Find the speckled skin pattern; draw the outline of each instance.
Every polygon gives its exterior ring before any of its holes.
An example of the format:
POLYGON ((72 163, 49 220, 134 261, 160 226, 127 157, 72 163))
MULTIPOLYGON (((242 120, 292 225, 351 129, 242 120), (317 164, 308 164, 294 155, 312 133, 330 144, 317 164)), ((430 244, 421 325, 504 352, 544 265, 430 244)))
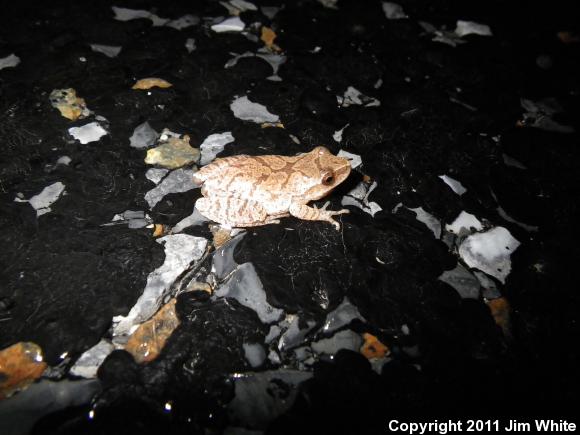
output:
POLYGON ((335 156, 323 147, 318 147, 310 152, 291 157, 275 155, 251 156, 243 155, 217 159, 194 174, 194 181, 201 186, 202 198, 198 199, 195 206, 202 215, 226 227, 247 227, 278 223, 280 217, 293 216, 301 219, 325 221, 333 224, 338 231, 340 224, 333 219, 334 215, 348 213, 348 210, 330 211, 308 206, 309 201, 317 200, 325 196, 348 177, 351 167, 347 159, 335 156))

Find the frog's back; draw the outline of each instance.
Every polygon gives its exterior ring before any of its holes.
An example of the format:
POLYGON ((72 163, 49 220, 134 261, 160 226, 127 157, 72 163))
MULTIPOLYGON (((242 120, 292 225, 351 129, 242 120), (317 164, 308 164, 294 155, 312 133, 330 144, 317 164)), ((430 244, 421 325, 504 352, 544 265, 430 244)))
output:
POLYGON ((211 163, 205 166, 195 173, 193 177, 195 182, 198 184, 203 184, 206 180, 220 177, 232 167, 241 167, 248 156, 244 155, 237 155, 239 156, 234 156, 216 159, 211 163))

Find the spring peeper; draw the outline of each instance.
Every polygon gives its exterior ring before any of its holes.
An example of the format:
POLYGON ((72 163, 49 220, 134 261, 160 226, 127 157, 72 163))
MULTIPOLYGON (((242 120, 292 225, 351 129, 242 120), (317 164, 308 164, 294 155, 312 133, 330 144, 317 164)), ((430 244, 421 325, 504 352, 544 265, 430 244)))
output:
POLYGON ((227 227, 248 227, 279 223, 279 218, 291 216, 306 220, 326 221, 333 224, 338 231, 341 225, 333 219, 334 215, 348 213, 348 210, 331 211, 308 206, 308 202, 322 198, 328 194, 348 177, 351 167, 348 159, 333 155, 326 147, 319 146, 310 152, 292 156, 267 155, 257 156, 243 155, 217 159, 194 174, 194 182, 200 185, 203 197, 197 200, 195 206, 202 215, 227 227))

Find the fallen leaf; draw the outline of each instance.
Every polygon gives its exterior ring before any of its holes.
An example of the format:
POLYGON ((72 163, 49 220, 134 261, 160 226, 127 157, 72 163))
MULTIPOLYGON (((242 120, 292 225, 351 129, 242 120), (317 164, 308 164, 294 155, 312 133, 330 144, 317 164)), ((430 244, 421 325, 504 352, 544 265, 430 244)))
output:
POLYGON ((275 32, 270 28, 266 26, 263 26, 261 32, 261 39, 269 50, 276 52, 280 52, 282 50, 281 49, 278 45, 274 44, 274 40, 275 40, 277 36, 275 32))
POLYGON ((73 121, 78 119, 82 119, 90 115, 91 112, 87 109, 86 104, 84 99, 77 96, 75 89, 71 88, 65 89, 55 89, 50 93, 49 98, 52 106, 60 111, 61 115, 66 118, 73 121))
POLYGON ((153 236, 154 238, 166 235, 166 227, 162 224, 155 224, 154 227, 153 236))
POLYGON ((145 78, 139 80, 133 85, 132 89, 145 90, 155 87, 164 88, 168 88, 172 86, 172 84, 165 80, 160 78, 145 78))
POLYGON ((127 352, 131 353, 138 363, 150 362, 156 358, 162 350, 167 340, 180 323, 175 310, 176 299, 173 299, 166 304, 149 320, 141 324, 134 333, 130 336, 125 348, 127 352))
POLYGON ((0 400, 7 398, 17 391, 25 388, 32 383, 42 375, 47 366, 43 360, 42 349, 34 343, 30 342, 20 342, 0 351, 0 400))
POLYGON ((369 333, 364 333, 363 336, 364 342, 360 350, 361 353, 368 359, 382 358, 390 354, 390 349, 385 345, 379 341, 377 337, 369 333))
POLYGON ((564 31, 556 33, 558 38, 559 38, 561 42, 567 44, 576 43, 580 42, 580 35, 575 34, 571 32, 564 31))
POLYGON ((503 332, 505 337, 511 337, 511 324, 510 315, 511 309, 510 305, 508 301, 505 297, 498 298, 486 301, 489 308, 496 324, 501 328, 503 332))

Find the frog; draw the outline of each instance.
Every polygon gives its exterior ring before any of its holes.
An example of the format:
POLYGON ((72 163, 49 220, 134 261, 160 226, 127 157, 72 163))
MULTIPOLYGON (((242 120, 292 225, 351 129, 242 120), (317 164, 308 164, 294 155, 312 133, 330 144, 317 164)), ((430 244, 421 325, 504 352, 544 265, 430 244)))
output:
POLYGON ((309 202, 318 200, 326 196, 349 176, 351 169, 350 161, 346 158, 335 156, 325 146, 318 146, 311 151, 293 156, 273 155, 239 155, 217 159, 193 174, 193 180, 201 189, 202 196, 194 204, 200 214, 226 228, 242 228, 281 223, 279 219, 290 216, 309 221, 324 221, 332 224, 339 231, 340 223, 335 220, 333 216, 349 213, 348 209, 332 211, 326 209, 327 205, 321 208, 308 206, 309 202))

